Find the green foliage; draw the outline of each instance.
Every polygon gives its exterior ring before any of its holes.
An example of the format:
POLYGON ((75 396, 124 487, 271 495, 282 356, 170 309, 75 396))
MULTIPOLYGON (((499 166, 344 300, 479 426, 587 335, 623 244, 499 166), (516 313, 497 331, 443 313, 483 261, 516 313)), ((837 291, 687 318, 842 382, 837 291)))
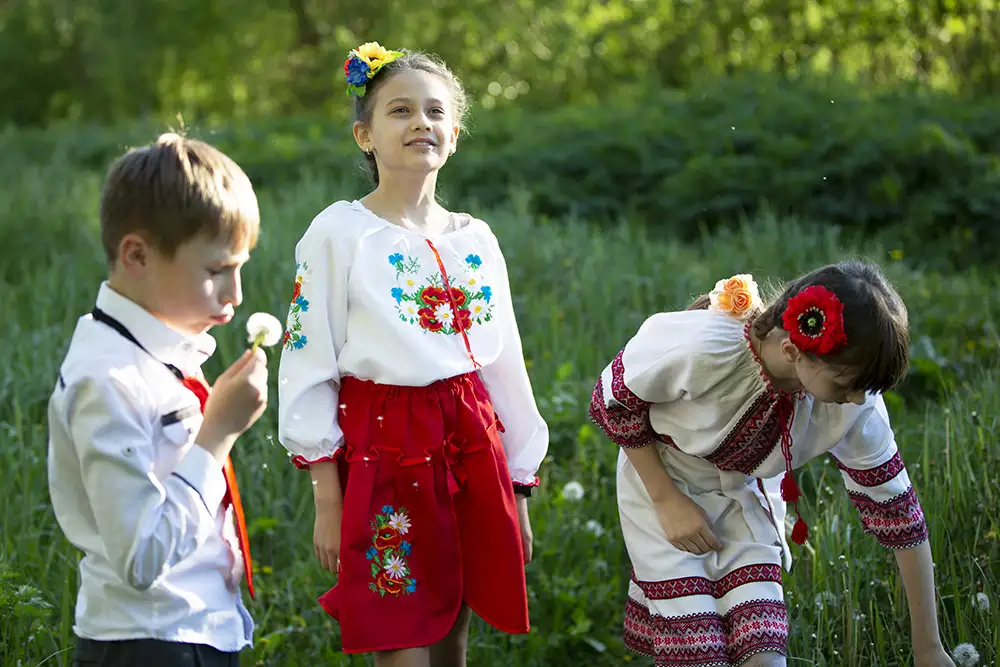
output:
POLYGON ((1000 121, 991 104, 902 93, 867 98, 852 87, 830 83, 782 82, 770 77, 745 77, 714 82, 685 93, 650 94, 606 105, 567 107, 548 114, 506 114, 499 123, 485 118, 448 175, 448 187, 461 196, 495 206, 507 199, 510 185, 528 190, 535 214, 557 217, 575 215, 590 219, 641 218, 662 235, 696 238, 704 227, 726 226, 767 209, 833 225, 867 236, 877 233, 911 255, 932 248, 923 258, 958 263, 993 260, 1000 238, 1000 121))
POLYGON ((995 0, 953 0, 931 3, 914 0, 752 0, 740 3, 723 0, 516 0, 439 0, 417 3, 394 0, 212 0, 21 0, 0 5, 0 69, 8 73, 0 82, 0 123, 41 124, 60 119, 119 121, 147 115, 214 120, 316 112, 346 119, 342 65, 350 49, 365 41, 438 53, 458 72, 483 108, 528 104, 539 109, 565 103, 608 102, 634 89, 696 88, 703 77, 744 70, 769 71, 793 77, 817 72, 879 85, 913 82, 954 91, 985 94, 996 90, 1000 72, 995 0))
MULTIPOLYGON (((543 113, 524 109, 478 113, 472 131, 441 175, 443 191, 451 206, 503 206, 515 189, 529 194, 531 211, 541 217, 577 216, 597 222, 627 218, 645 222, 660 236, 694 240, 706 229, 732 228, 737 221, 766 211, 839 226, 850 234, 879 238, 893 249, 937 267, 995 262, 1000 240, 1000 118, 993 102, 900 91, 869 96, 855 86, 819 80, 790 82, 766 76, 745 76, 703 82, 696 90, 638 94, 607 104, 567 106, 543 113)), ((257 187, 278 187, 298 181, 305 173, 317 174, 351 188, 363 188, 367 179, 347 124, 309 116, 192 126, 190 132, 227 150, 246 169, 257 187)), ((20 166, 40 160, 101 172, 128 146, 148 142, 162 127, 138 123, 116 130, 98 126, 62 127, 49 131, 11 131, 0 137, 0 174, 37 183, 20 166)))
MULTIPOLYGON (((723 276, 749 271, 775 284, 827 261, 854 256, 887 257, 880 245, 851 243, 830 226, 820 228, 764 213, 734 230, 720 230, 688 244, 643 225, 584 223, 535 217, 518 195, 503 209, 473 211, 490 222, 505 249, 533 388, 552 433, 551 454, 542 468, 542 485, 531 500, 536 559, 527 569, 533 632, 509 638, 475 621, 470 644, 470 664, 514 666, 649 664, 626 653, 621 641, 621 621, 629 567, 618 528, 614 489, 616 450, 587 420, 588 399, 596 377, 647 315, 661 309, 683 307, 723 276), (584 485, 584 498, 574 502, 559 491, 570 480, 584 485)), ((45 406, 76 318, 90 309, 104 269, 98 247, 74 245, 95 234, 97 180, 66 165, 35 166, 20 180, 3 180, 0 202, 17 201, 17 209, 0 206, 2 264, 22 267, 0 282, 7 314, 0 327, 5 346, 0 362, 0 469, 0 497, 18 500, 0 505, 0 558, 17 577, 5 588, 0 574, 0 597, 30 582, 39 593, 19 596, 14 618, 31 619, 38 610, 50 631, 7 635, 8 611, 0 607, 1 639, 16 650, 1 657, 4 664, 67 666, 71 643, 78 554, 64 541, 47 502, 45 406), (46 240, 33 263, 9 253, 28 250, 46 240)), ((942 634, 947 646, 973 641, 987 665, 1000 649, 1000 616, 979 611, 972 597, 982 590, 996 606, 1000 592, 1000 523, 991 508, 999 503, 1000 380, 995 322, 1000 321, 999 279, 994 272, 951 274, 917 268, 905 258, 883 261, 911 308, 917 368, 901 392, 887 398, 907 466, 929 518, 940 598, 942 634)), ((795 548, 796 566, 785 578, 792 626, 791 653, 797 660, 823 666, 850 664, 904 667, 912 664, 908 615, 892 556, 863 534, 834 466, 816 461, 802 478, 807 496, 801 507, 813 530, 808 548, 795 548)), ((244 665, 364 665, 366 659, 340 654, 335 626, 315 601, 333 583, 311 550, 312 498, 308 477, 296 470, 275 438, 276 416, 273 406, 241 441, 235 454, 257 568, 256 647, 242 656, 244 665)), ((244 319, 251 312, 287 313, 294 270, 293 246, 313 216, 334 199, 359 196, 330 175, 310 177, 259 192, 264 222, 260 244, 243 272, 245 301, 234 324, 214 330, 220 348, 205 371, 213 378, 245 348, 244 319)), ((276 405, 276 349, 271 351, 271 406, 276 405)))

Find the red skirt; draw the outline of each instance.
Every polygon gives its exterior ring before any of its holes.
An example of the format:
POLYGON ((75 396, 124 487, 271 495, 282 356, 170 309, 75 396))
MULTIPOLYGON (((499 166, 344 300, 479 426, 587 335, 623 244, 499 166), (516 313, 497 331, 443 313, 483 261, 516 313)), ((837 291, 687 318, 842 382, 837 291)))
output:
POLYGON ((488 623, 504 632, 518 634, 530 631, 522 547, 513 488, 499 434, 504 429, 495 414, 487 390, 477 374, 467 374, 421 387, 382 385, 345 376, 341 382, 339 422, 346 438, 339 464, 344 492, 340 563, 336 585, 318 600, 325 610, 339 622, 344 653, 362 653, 428 646, 442 640, 454 625, 463 601, 488 623))

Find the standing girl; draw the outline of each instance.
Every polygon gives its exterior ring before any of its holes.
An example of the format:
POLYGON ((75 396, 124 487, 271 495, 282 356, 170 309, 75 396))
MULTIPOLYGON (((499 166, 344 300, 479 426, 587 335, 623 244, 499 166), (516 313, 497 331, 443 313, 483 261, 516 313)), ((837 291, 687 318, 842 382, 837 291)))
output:
POLYGON ((527 499, 548 446, 548 431, 534 400, 523 357, 504 258, 494 234, 484 221, 445 209, 434 199, 438 173, 455 151, 467 104, 461 84, 445 65, 423 54, 394 52, 370 42, 351 52, 344 69, 355 106, 354 136, 371 169, 377 188, 361 200, 335 202, 314 219, 296 247, 297 273, 279 372, 279 438, 299 467, 311 470, 316 508, 314 543, 316 555, 338 582, 319 602, 339 623, 345 653, 376 652, 376 665, 463 665, 471 609, 496 628, 512 634, 529 631, 524 565, 532 555, 527 499))
MULTIPOLYGON (((710 667, 784 665, 789 626, 783 594, 781 566, 790 567, 791 559, 784 531, 785 500, 795 506, 801 494, 792 471, 825 452, 832 455, 867 532, 895 554, 909 602, 916 665, 952 665, 940 642, 935 609, 932 562, 923 512, 906 473, 880 393, 902 380, 908 366, 908 321, 903 301, 877 268, 860 262, 823 267, 790 283, 774 304, 762 309, 752 277, 743 274, 721 282, 687 311, 653 314, 604 371, 593 393, 591 416, 620 448, 617 481, 620 521, 633 568, 625 611, 624 640, 632 650, 654 657, 658 666, 710 667)), ((790 538, 801 545, 809 531, 798 509, 790 538)))

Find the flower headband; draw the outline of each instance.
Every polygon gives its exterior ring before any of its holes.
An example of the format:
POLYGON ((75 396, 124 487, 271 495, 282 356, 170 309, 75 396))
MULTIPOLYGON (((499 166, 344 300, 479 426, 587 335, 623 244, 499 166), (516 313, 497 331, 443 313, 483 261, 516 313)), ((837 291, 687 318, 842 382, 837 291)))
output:
POLYGON ((843 304, 833 292, 820 285, 813 285, 804 289, 789 300, 782 318, 783 327, 789 334, 790 339, 800 351, 825 355, 834 352, 847 344, 843 316, 843 304))
POLYGON ((368 81, 374 77, 383 66, 404 55, 402 52, 388 50, 376 42, 368 42, 351 51, 343 66, 347 82, 347 92, 348 96, 364 97, 368 81))
POLYGON ((709 294, 711 310, 730 315, 738 319, 746 319, 758 308, 761 302, 757 285, 751 274, 739 274, 725 280, 719 280, 716 284, 715 289, 709 294))

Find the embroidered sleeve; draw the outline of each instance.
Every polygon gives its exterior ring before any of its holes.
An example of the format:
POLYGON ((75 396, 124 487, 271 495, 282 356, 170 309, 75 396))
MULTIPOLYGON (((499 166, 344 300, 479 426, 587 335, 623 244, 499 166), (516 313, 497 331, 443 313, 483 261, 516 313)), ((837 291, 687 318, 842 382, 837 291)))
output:
POLYGON ((343 433, 338 423, 339 373, 337 357, 346 340, 347 316, 347 268, 346 254, 335 241, 329 228, 331 221, 322 215, 313 222, 295 248, 296 269, 279 367, 278 398, 278 439, 292 455, 292 461, 298 468, 307 469, 311 464, 334 459, 343 443, 343 433))
POLYGON ((858 410, 856 420, 849 427, 845 436, 830 452, 841 473, 849 495, 859 514, 866 533, 872 534, 885 548, 900 549, 916 546, 927 539, 928 531, 923 512, 915 491, 911 484, 893 434, 882 396, 870 395, 867 403, 858 410))
POLYGON ((647 319, 636 334, 604 370, 593 391, 589 416, 619 447, 643 447, 658 438, 650 423, 649 412, 652 404, 678 400, 685 392, 684 386, 690 373, 690 353, 693 349, 688 345, 689 335, 685 334, 684 322, 691 316, 686 313, 661 313, 647 319))
POLYGON ((495 324, 501 328, 501 352, 496 361, 481 369, 481 376, 504 428, 501 437, 508 463, 509 472, 516 487, 532 487, 538 484, 536 474, 547 453, 549 440, 549 429, 538 408, 527 371, 515 313, 506 265, 498 244, 495 249, 497 266, 496 283, 492 286, 497 292, 489 295, 496 303, 497 318, 495 324))

